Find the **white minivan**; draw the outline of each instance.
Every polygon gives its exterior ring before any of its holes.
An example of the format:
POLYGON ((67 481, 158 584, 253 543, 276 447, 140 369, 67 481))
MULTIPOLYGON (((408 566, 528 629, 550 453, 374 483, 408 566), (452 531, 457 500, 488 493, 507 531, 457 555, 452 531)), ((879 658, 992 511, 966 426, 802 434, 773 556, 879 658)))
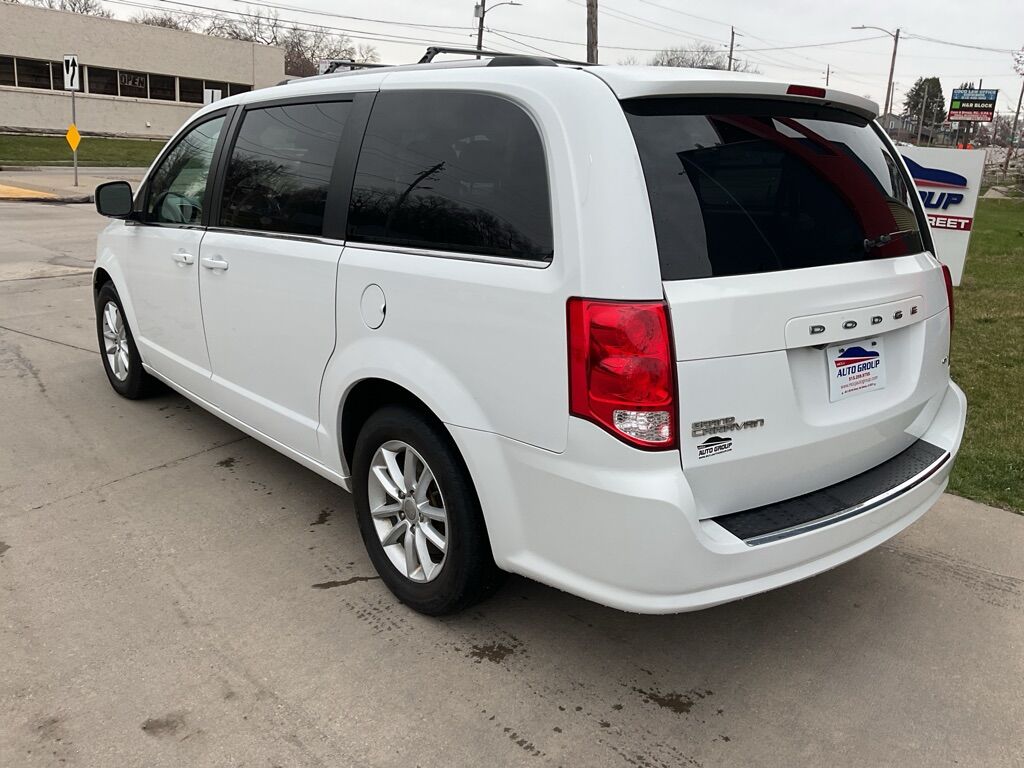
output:
POLYGON ((114 219, 99 237, 94 278, 98 336, 107 377, 119 395, 139 399, 159 380, 248 434, 352 492, 362 536, 376 572, 401 601, 428 615, 456 611, 489 594, 508 570, 618 609, 656 613, 692 610, 759 593, 828 570, 875 547, 914 522, 940 497, 962 438, 967 401, 948 373, 953 310, 949 272, 936 258, 926 218, 905 165, 875 121, 875 104, 839 91, 708 70, 581 66, 520 55, 384 68, 310 78, 221 100, 200 110, 168 143, 135 193, 122 181, 97 188, 98 212, 114 219))

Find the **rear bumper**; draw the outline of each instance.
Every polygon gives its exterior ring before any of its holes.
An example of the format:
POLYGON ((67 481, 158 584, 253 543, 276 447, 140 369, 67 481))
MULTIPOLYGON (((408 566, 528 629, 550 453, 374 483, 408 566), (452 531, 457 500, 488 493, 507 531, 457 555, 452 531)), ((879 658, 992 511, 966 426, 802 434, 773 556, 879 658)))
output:
POLYGON ((450 427, 474 478, 481 499, 497 565, 608 606, 644 613, 668 613, 700 609, 762 592, 826 571, 870 550, 910 525, 935 503, 945 486, 962 437, 967 403, 962 391, 951 382, 931 423, 914 436, 949 454, 889 494, 872 499, 871 507, 823 525, 751 545, 712 520, 699 520, 695 503, 675 452, 647 453, 628 448, 589 423, 572 419, 566 452, 556 454, 489 433, 450 427))

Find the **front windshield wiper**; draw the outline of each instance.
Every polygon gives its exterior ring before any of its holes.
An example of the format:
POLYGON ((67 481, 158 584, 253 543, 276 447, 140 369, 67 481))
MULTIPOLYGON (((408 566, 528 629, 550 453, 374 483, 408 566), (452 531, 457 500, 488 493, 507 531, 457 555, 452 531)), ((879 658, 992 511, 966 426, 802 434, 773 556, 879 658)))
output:
POLYGON ((868 238, 863 240, 863 247, 865 252, 869 252, 875 249, 888 244, 895 239, 911 234, 917 233, 918 229, 904 229, 881 235, 873 239, 868 238))

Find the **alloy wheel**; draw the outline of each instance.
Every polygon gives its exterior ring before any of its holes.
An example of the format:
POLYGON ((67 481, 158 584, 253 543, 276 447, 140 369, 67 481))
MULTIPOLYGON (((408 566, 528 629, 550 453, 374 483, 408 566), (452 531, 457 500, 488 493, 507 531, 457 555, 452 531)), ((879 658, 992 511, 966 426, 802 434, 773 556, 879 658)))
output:
POLYGON ((385 443, 377 449, 371 461, 368 480, 368 500, 373 524, 385 553, 396 569, 411 581, 423 583, 436 579, 445 564, 448 542, 448 519, 444 499, 431 469, 419 454, 405 442, 394 440, 385 443))
POLYGON ((102 315, 102 331, 104 339, 104 349, 110 370, 118 381, 125 381, 129 375, 130 355, 126 327, 117 304, 109 300, 104 307, 102 315))

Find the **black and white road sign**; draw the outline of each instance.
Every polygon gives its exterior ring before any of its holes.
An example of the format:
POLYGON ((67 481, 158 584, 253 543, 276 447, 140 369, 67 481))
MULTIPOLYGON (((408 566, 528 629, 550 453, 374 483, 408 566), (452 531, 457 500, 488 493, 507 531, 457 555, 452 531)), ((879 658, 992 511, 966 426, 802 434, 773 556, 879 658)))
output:
POLYGON ((63 64, 64 86, 64 90, 76 91, 81 90, 81 72, 77 55, 73 54, 63 56, 63 64))

